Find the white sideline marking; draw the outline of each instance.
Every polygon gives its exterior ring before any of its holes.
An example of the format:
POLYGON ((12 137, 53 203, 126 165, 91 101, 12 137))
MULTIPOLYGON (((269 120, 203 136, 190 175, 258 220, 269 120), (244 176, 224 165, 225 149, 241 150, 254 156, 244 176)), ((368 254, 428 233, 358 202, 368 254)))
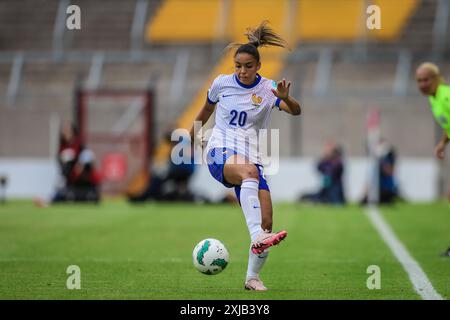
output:
POLYGON ((442 296, 436 291, 416 260, 412 257, 405 247, 396 236, 388 224, 383 218, 376 207, 371 206, 367 208, 366 213, 372 223, 384 241, 388 246, 406 271, 413 285, 415 291, 425 300, 444 300, 442 296))

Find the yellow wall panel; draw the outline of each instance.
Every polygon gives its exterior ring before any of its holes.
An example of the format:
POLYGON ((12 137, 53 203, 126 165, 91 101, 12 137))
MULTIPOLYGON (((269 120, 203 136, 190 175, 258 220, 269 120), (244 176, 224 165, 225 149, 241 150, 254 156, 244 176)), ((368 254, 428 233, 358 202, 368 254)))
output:
POLYGON ((365 1, 361 0, 299 0, 297 8, 297 34, 300 41, 305 40, 351 40, 355 38, 360 34, 361 20, 361 16, 364 11, 363 6, 365 1))
POLYGON ((374 37, 379 40, 396 40, 401 36, 410 18, 414 13, 418 5, 418 0, 376 0, 373 2, 381 8, 381 30, 370 30, 368 33, 370 37, 374 37))
POLYGON ((147 24, 146 33, 146 39, 151 42, 156 41, 209 41, 215 38, 216 34, 218 17, 221 10, 221 0, 165 0, 162 4, 152 21, 147 24))

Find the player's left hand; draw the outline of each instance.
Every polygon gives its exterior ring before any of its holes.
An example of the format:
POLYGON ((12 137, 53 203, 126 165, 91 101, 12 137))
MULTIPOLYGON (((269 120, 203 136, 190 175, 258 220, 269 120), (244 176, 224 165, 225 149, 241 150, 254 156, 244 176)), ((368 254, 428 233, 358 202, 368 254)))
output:
POLYGON ((291 83, 292 82, 288 82, 286 85, 286 80, 284 79, 277 83, 277 89, 271 89, 274 95, 278 98, 282 100, 287 99, 289 95, 289 90, 291 83))
POLYGON ((439 142, 435 148, 434 152, 436 157, 441 160, 443 160, 445 156, 445 147, 446 147, 445 143, 439 142))

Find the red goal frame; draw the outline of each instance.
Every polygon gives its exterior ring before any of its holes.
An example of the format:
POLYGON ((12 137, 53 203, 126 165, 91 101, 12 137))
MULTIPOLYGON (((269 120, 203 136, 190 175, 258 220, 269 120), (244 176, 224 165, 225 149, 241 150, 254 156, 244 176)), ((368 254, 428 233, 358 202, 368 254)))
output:
MULTIPOLYGON (((150 90, 112 89, 79 89, 75 91, 74 116, 74 121, 78 129, 82 144, 88 148, 92 145, 99 144, 110 144, 119 143, 132 145, 134 143, 141 142, 143 150, 140 156, 140 165, 136 172, 130 172, 123 183, 118 184, 110 187, 106 181, 106 187, 102 188, 102 193, 118 195, 122 195, 126 193, 131 189, 136 189, 135 183, 137 179, 141 179, 141 185, 143 179, 149 176, 149 170, 154 149, 154 92, 150 90), (95 133, 89 132, 88 123, 89 116, 88 107, 89 102, 91 98, 100 99, 119 99, 123 98, 127 99, 139 98, 143 99, 143 109, 142 114, 143 118, 143 130, 136 134, 123 134, 116 136, 108 132, 99 132, 95 133)), ((102 170, 100 162, 96 161, 97 168, 102 170)))

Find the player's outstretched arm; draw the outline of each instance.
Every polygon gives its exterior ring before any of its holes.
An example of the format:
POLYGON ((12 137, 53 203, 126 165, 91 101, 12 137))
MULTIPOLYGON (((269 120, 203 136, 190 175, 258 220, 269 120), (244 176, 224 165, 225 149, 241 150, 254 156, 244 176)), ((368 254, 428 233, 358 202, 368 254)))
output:
POLYGON ((448 135, 446 131, 445 132, 444 130, 443 135, 438 144, 436 145, 435 150, 435 156, 442 160, 443 159, 444 159, 445 152, 445 148, 450 139, 449 139, 448 135))
MULTIPOLYGON (((197 116, 194 121, 198 121, 201 122, 201 126, 203 126, 208 120, 214 111, 215 107, 215 104, 211 104, 207 99, 203 107, 197 116)), ((192 143, 194 140, 194 135, 198 133, 194 131, 194 124, 193 124, 190 130, 190 136, 192 143)))
POLYGON ((290 114, 295 115, 300 115, 301 113, 301 109, 300 105, 295 99, 290 96, 289 95, 289 90, 291 83, 291 82, 286 83, 286 79, 282 79, 284 80, 278 82, 277 85, 277 89, 272 89, 273 94, 278 98, 281 100, 280 105, 280 109, 290 114))

